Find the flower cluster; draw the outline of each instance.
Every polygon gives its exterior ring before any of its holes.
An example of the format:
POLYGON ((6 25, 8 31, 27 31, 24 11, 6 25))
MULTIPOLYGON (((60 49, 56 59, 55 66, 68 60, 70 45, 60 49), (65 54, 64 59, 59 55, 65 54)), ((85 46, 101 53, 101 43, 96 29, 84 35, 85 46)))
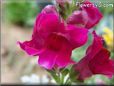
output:
MULTIPOLYGON (((67 68, 68 65, 72 64, 73 66, 73 70, 77 72, 76 75, 76 79, 79 80, 84 80, 89 77, 95 74, 102 74, 107 76, 111 78, 114 73, 114 61, 113 61, 109 58, 110 56, 110 52, 104 47, 103 46, 103 41, 102 37, 98 36, 94 30, 92 33, 91 32, 92 28, 101 20, 102 16, 102 15, 98 8, 94 7, 78 7, 74 5, 74 0, 56 0, 57 2, 57 7, 53 5, 49 5, 44 8, 38 15, 35 22, 32 37, 30 41, 20 42, 19 43, 21 48, 28 54, 34 56, 38 56, 38 64, 43 67, 49 70, 53 70, 53 68, 59 68, 59 69, 63 68, 67 68), (90 33, 93 35, 93 43, 87 48, 85 56, 78 62, 73 61, 72 57, 71 59, 72 51, 75 49, 82 46, 87 42, 88 38, 88 33, 90 33), (64 15, 60 13, 60 10, 62 10, 64 14, 68 14, 69 15, 64 15), (67 9, 67 5, 69 9, 68 10, 64 10, 67 9), (59 8, 59 12, 58 10, 59 8)), ((85 0, 83 0, 84 2, 82 3, 87 4, 92 2, 85 0)))

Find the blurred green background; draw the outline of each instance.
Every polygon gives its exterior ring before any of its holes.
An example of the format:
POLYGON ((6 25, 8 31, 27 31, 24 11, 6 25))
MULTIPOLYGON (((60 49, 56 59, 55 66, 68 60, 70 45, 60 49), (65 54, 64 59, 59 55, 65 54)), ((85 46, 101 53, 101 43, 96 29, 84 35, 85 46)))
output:
MULTIPOLYGON (((14 0, 2 0, 1 4, 2 11, 1 9, 2 15, 2 22, 1 28, 2 26, 1 35, 2 42, 1 45, 2 45, 1 48, 2 53, 0 54, 2 55, 1 60, 1 71, 2 69, 1 76, 1 82, 4 83, 24 83, 28 84, 30 83, 34 84, 36 83, 40 84, 51 83, 52 81, 52 79, 48 73, 42 68, 37 65, 37 58, 28 58, 31 56, 29 56, 22 51, 17 45, 16 42, 20 40, 24 41, 25 40, 29 39, 31 36, 34 23, 35 19, 37 15, 45 5, 50 4, 54 4, 54 0, 18 0, 20 1, 14 0)), ((113 36, 113 27, 114 11, 113 7, 109 6, 110 7, 99 7, 99 8, 103 15, 103 17, 99 24, 94 27, 99 35, 103 36, 105 41, 104 44, 107 49, 111 52, 111 58, 114 59, 114 50, 113 41, 114 43, 113 36)), ((114 77, 113 79, 109 79, 104 76, 100 75, 96 75, 90 78, 85 81, 86 84, 91 84, 100 83, 109 84, 113 83, 114 85, 114 77)), ((78 61, 84 56, 85 50, 90 43, 91 45, 92 40, 92 38, 90 35, 89 38, 88 43, 87 43, 82 47, 75 50, 73 52, 72 58, 76 61, 78 61)), ((113 2, 113 0, 109 0, 109 3, 112 4, 113 2)), ((102 2, 105 4, 104 0, 96 0, 102 2)), ((95 0, 90 0, 92 1, 96 3, 95 0)))

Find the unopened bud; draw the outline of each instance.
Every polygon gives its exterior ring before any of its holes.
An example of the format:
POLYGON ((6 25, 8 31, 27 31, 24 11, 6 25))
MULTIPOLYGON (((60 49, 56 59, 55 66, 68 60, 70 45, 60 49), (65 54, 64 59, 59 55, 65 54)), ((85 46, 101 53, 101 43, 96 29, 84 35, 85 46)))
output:
POLYGON ((88 16, 86 12, 82 10, 78 10, 80 11, 75 11, 68 17, 67 22, 68 24, 72 24, 84 26, 86 25, 88 20, 88 16))
POLYGON ((42 13, 57 13, 56 7, 53 5, 47 5, 42 11, 42 13))

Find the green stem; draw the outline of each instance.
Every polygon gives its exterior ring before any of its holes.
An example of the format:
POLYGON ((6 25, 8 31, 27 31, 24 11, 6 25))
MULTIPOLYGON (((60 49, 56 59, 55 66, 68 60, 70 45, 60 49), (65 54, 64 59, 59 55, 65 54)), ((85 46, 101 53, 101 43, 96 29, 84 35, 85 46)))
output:
POLYGON ((68 85, 72 82, 70 82, 70 78, 67 79, 66 82, 64 82, 65 76, 62 72, 62 71, 59 70, 61 69, 57 69, 53 70, 47 70, 51 75, 56 82, 56 83, 60 85, 64 85, 64 84, 68 85))

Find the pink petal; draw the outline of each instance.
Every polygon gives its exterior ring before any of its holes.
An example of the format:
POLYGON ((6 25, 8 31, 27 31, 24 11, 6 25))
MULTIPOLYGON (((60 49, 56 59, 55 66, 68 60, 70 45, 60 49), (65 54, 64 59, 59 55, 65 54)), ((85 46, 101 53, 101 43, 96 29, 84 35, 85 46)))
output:
POLYGON ((79 47, 83 45, 87 42, 88 38, 88 30, 84 28, 75 27, 74 25, 68 25, 67 28, 68 37, 67 37, 73 46, 75 48, 79 47))
POLYGON ((27 54, 32 55, 38 55, 40 53, 42 48, 44 44, 44 40, 36 33, 35 33, 32 38, 32 40, 23 42, 24 43, 18 42, 20 46, 27 54))
MULTIPOLYGON (((64 34, 57 33, 53 33, 49 35, 45 42, 44 49, 45 47, 48 51, 50 51, 48 50, 53 51, 52 55, 53 55, 54 52, 54 55, 56 54, 56 58, 55 65, 59 67, 60 68, 66 67, 69 63, 70 65, 72 61, 73 62, 71 59, 72 45, 70 45, 69 41, 67 39, 64 35, 64 34)), ((43 66, 45 67, 48 66, 47 67, 51 68, 54 66, 51 66, 51 67, 46 65, 46 66, 43 66)), ((50 59, 55 57, 52 56, 50 55, 49 59, 50 57, 50 59)), ((48 64, 51 64, 53 62, 49 63, 51 61, 48 61, 48 64)), ((47 52, 46 55, 48 55, 47 52)), ((44 52, 43 54, 45 54, 44 52)), ((52 53, 48 53, 50 54, 52 53)), ((43 60, 41 61, 43 62, 43 60)), ((43 63, 41 64, 43 65, 43 63)), ((44 61, 45 63, 45 60, 44 61)))
POLYGON ((69 24, 73 24, 78 26, 85 27, 86 23, 87 25, 88 20, 88 16, 86 12, 82 10, 78 10, 80 11, 75 11, 72 13, 73 14, 69 16, 67 20, 68 25, 69 24))
MULTIPOLYGON (((78 80, 83 80, 87 78, 92 76, 93 74, 89 68, 88 65, 84 65, 83 69, 78 71, 79 70, 77 70, 79 73, 78 80)), ((80 67, 81 67, 81 66, 80 65, 80 67)))
POLYGON ((43 67, 47 69, 52 69, 54 67, 57 56, 58 55, 54 52, 50 50, 46 49, 41 53, 39 55, 38 64, 43 67))
MULTIPOLYGON (((85 28, 89 28, 88 29, 93 27, 94 26, 101 20, 102 16, 102 15, 98 8, 94 6, 86 7, 88 6, 84 7, 86 6, 82 7, 82 10, 86 11, 87 14, 89 18, 87 23, 85 27, 85 28)), ((89 4, 94 4, 88 1, 86 1, 82 4, 88 5, 89 4)))
POLYGON ((40 22, 39 28, 39 32, 41 30, 45 32, 48 31, 54 31, 55 30, 56 31, 55 27, 56 29, 60 23, 59 18, 59 17, 53 14, 45 14, 40 22))
POLYGON ((95 32, 95 31, 92 33, 94 37, 93 42, 88 48, 86 52, 86 55, 77 63, 75 67, 76 71, 80 72, 79 73, 79 79, 85 80, 84 79, 91 76, 92 75, 97 74, 101 74, 105 75, 109 77, 112 77, 113 73, 114 75, 113 61, 109 59, 110 55, 110 52, 104 48, 102 42, 102 38, 98 36, 95 32))
POLYGON ((39 52, 40 51, 36 49, 32 47, 31 47, 28 45, 26 44, 30 42, 23 42, 25 43, 18 42, 21 48, 25 51, 26 51, 27 54, 32 55, 37 55, 39 52))
POLYGON ((90 56, 86 58, 88 58, 88 62, 90 58, 91 59, 100 51, 103 46, 103 41, 102 37, 98 36, 95 31, 92 32, 93 38, 93 43, 88 47, 86 51, 86 55, 90 56), (92 55, 92 56, 91 57, 91 55, 92 55))
POLYGON ((89 66, 90 67, 92 72, 95 74, 103 74, 109 76, 107 77, 111 77, 113 74, 113 66, 112 62, 109 58, 110 56, 110 52, 104 48, 102 48, 99 53, 96 54, 94 58, 90 61, 89 66))
POLYGON ((57 56, 56 63, 58 66, 58 67, 62 68, 65 67, 70 64, 73 64, 73 61, 71 60, 72 48, 72 47, 66 44, 64 44, 61 48, 61 49, 58 54, 57 56))
POLYGON ((59 18, 60 17, 54 14, 55 13, 51 13, 45 14, 46 13, 42 13, 39 15, 40 17, 41 18, 37 17, 35 27, 35 32, 38 32, 41 37, 46 38, 47 38, 50 33, 55 32, 63 32, 65 28, 63 22, 62 24, 59 18))

